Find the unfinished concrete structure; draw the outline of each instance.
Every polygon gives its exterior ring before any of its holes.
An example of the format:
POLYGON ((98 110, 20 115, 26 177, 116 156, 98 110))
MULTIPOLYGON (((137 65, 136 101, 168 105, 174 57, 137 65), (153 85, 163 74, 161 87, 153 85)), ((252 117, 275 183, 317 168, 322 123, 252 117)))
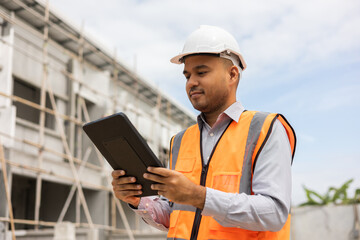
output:
POLYGON ((194 115, 142 79, 118 61, 115 55, 106 51, 100 44, 83 34, 82 27, 76 27, 48 7, 49 3, 37 0, 0 0, 0 7, 0 178, 0 239, 10 238, 25 239, 53 239, 55 224, 63 222, 70 222, 69 226, 59 230, 64 236, 75 229, 77 239, 161 239, 166 235, 149 227, 122 203, 113 197, 110 176, 111 169, 82 132, 82 125, 86 122, 120 111, 125 112, 161 160, 166 163, 170 137, 194 122, 194 115))

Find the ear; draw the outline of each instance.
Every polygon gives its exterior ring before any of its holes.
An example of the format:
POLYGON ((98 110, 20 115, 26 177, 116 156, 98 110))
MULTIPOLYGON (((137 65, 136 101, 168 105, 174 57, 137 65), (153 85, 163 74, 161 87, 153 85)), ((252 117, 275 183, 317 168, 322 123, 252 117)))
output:
POLYGON ((234 66, 231 66, 229 70, 230 72, 230 79, 229 79, 231 84, 235 84, 235 86, 237 86, 239 79, 239 71, 237 67, 233 65, 234 66))

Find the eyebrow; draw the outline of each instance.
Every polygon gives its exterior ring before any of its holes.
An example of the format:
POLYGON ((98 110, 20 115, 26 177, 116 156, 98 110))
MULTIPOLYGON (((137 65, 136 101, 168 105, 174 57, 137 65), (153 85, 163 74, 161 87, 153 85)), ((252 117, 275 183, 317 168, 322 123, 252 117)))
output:
MULTIPOLYGON (((206 65, 200 65, 196 66, 192 69, 197 70, 204 68, 210 68, 206 65)), ((188 73, 188 71, 184 70, 183 73, 184 74, 188 73)))

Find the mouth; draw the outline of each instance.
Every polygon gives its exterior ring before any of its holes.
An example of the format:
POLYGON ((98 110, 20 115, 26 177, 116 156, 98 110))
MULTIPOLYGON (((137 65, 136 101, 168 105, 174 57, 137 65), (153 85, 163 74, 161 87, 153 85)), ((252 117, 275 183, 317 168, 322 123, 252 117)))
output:
POLYGON ((190 91, 189 94, 190 98, 195 98, 200 96, 200 95, 204 94, 204 92, 199 90, 192 90, 194 91, 190 91))

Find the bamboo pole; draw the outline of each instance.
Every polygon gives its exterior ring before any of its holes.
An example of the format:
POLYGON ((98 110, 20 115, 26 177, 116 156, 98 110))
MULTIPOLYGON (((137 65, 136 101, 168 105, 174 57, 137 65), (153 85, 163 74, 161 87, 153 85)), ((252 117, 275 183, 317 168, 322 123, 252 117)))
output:
MULTIPOLYGON (((75 193, 76 187, 76 185, 74 184, 71 189, 67 198, 60 214, 57 222, 62 222, 65 215, 67 211, 69 206, 70 206, 71 201, 75 193)), ((91 148, 89 147, 88 147, 85 154, 84 159, 82 163, 79 167, 78 172, 79 176, 80 176, 84 168, 86 162, 87 162, 91 152, 91 148)))
MULTIPOLYGON (((48 77, 48 53, 47 48, 48 42, 48 38, 49 6, 49 2, 50 1, 46 0, 44 22, 46 23, 44 24, 42 58, 43 56, 42 63, 43 69, 40 93, 40 105, 43 110, 46 105, 46 84, 48 77)), ((38 149, 38 167, 42 169, 43 157, 43 148, 45 136, 45 118, 46 116, 44 111, 40 111, 39 136, 39 145, 42 147, 38 149)), ((42 178, 41 173, 38 173, 36 180, 36 190, 34 215, 35 221, 39 221, 40 210, 41 204, 41 198, 42 178)), ((35 225, 35 229, 37 230, 39 226, 35 225)))
MULTIPOLYGON (((130 239, 131 240, 135 240, 131 229, 129 224, 125 213, 123 209, 119 200, 119 199, 116 198, 113 191, 112 190, 113 201, 115 201, 115 205, 116 205, 119 211, 121 217, 126 229, 128 235, 130 239)), ((83 105, 84 109, 84 114, 87 121, 89 120, 89 115, 87 111, 86 105, 83 105)), ((116 226, 116 214, 113 214, 112 217, 112 224, 116 226)), ((111 183, 110 175, 109 173, 108 178, 111 183)))
MULTIPOLYGON (((77 133, 76 138, 77 138, 76 141, 76 158, 81 159, 82 159, 82 155, 83 137, 83 131, 82 126, 76 126, 77 133)), ((82 121, 81 100, 82 102, 83 98, 79 95, 77 97, 77 102, 76 107, 77 117, 78 121, 82 121)), ((100 166, 102 166, 101 164, 100 166)))
MULTIPOLYGON (((43 147, 37 143, 33 142, 29 140, 17 138, 18 137, 8 135, 8 134, 1 132, 0 131, 0 135, 16 141, 19 142, 23 143, 36 148, 43 148, 43 151, 45 151, 57 156, 61 157, 69 161, 70 161, 70 157, 69 156, 65 154, 54 150, 46 147, 43 147)), ((90 168, 96 170, 102 170, 102 168, 96 165, 90 163, 86 163, 85 165, 90 168)), ((81 164, 82 162, 82 160, 77 158, 73 158, 74 162, 78 163, 76 164, 81 164)))
POLYGON ((6 196, 9 212, 11 228, 12 235, 12 239, 15 240, 16 240, 15 233, 14 219, 13 214, 13 210, 11 200, 10 192, 8 184, 7 172, 7 168, 5 160, 3 146, 0 140, 0 156, 2 168, 3 177, 5 188, 6 196))
MULTIPOLYGON (((19 224, 32 225, 36 225, 50 227, 56 227, 54 226, 58 223, 57 222, 43 221, 39 221, 37 222, 33 220, 21 219, 13 219, 13 222, 19 224)), ((125 234, 127 230, 123 229, 119 229, 110 227, 110 226, 98 224, 93 224, 93 227, 106 230, 111 231, 122 234, 125 234)), ((90 224, 86 223, 77 223, 76 222, 75 227, 80 227, 89 228, 91 227, 90 224)), ((11 222, 11 219, 4 217, 0 217, 0 221, 3 222, 11 222)))
MULTIPOLYGON (((119 200, 119 199, 116 198, 114 193, 112 190, 112 196, 113 196, 112 200, 115 201, 115 205, 116 205, 118 209, 128 235, 130 240, 135 240, 134 236, 129 224, 128 220, 124 211, 119 200)), ((84 106, 84 114, 87 121, 90 120, 89 117, 89 115, 85 104, 84 106)), ((116 224, 116 213, 112 215, 112 224, 116 224)), ((113 104, 115 105, 116 103, 116 98, 115 96, 113 104)), ((109 182, 111 182, 111 179, 109 174, 108 177, 109 182)), ((114 62, 116 57, 116 52, 115 50, 114 57, 114 62)), ((114 76, 116 73, 116 71, 114 71, 114 76)), ((115 107, 112 109, 116 109, 116 105, 115 107)), ((115 79, 114 79, 115 81, 117 80, 115 79)), ((116 96, 115 93, 114 95, 116 96)), ((115 113, 115 110, 114 111, 115 113)))
MULTIPOLYGON (((46 175, 55 177, 71 183, 75 183, 76 182, 74 178, 68 177, 63 175, 57 174, 52 171, 48 171, 44 169, 40 169, 36 167, 27 166, 22 164, 18 163, 8 160, 5 159, 6 163, 9 165, 22 169, 30 171, 37 173, 41 172, 42 174, 46 174, 46 175)), ((112 188, 94 184, 93 183, 81 181, 81 183, 82 185, 93 189, 102 190, 110 192, 112 191, 112 188)))
POLYGON ((159 95, 158 93, 156 106, 154 110, 155 110, 154 119, 155 126, 152 129, 158 132, 153 132, 152 137, 153 135, 154 141, 159 158, 162 150, 162 148, 160 151, 161 140, 162 134, 160 120, 160 112, 162 104, 162 97, 160 93, 159 95))
POLYGON ((93 227, 93 223, 91 217, 85 198, 80 181, 80 180, 75 167, 73 157, 70 151, 69 146, 66 140, 65 132, 63 126, 57 113, 57 108, 54 96, 51 88, 48 84, 48 89, 47 89, 49 93, 52 106, 55 111, 56 120, 61 136, 61 137, 66 154, 69 156, 69 161, 72 172, 77 186, 78 192, 87 220, 91 227, 93 227))
MULTIPOLYGON (((81 107, 84 114, 84 115, 86 122, 89 122, 90 121, 90 117, 85 103, 84 99, 81 98, 81 107)), ((102 167, 104 166, 104 161, 102 156, 98 149, 93 145, 93 149, 94 148, 97 155, 97 158, 99 162, 102 167)))
MULTIPOLYGON (((10 95, 0 91, 0 96, 8 97, 9 98, 13 101, 22 103, 26 105, 34 108, 38 110, 43 111, 52 115, 55 115, 55 111, 51 109, 45 107, 41 107, 41 105, 37 104, 25 99, 14 95, 10 95)), ((65 119, 63 120, 71 121, 79 125, 81 125, 84 123, 82 122, 78 122, 76 119, 69 117, 66 115, 59 113, 60 118, 65 119)))
MULTIPOLYGON (((84 47, 84 21, 82 21, 80 33, 79 44, 79 48, 78 53, 80 65, 80 72, 79 79, 82 83, 84 78, 84 76, 83 78, 84 70, 84 61, 83 57, 84 47)), ((77 142, 76 140, 77 146, 76 157, 81 159, 82 153, 82 136, 83 132, 82 130, 82 126, 76 126, 77 134, 77 142)), ((79 91, 76 98, 77 98, 76 105, 76 113, 78 121, 82 121, 81 101, 82 99, 80 95, 80 92, 82 88, 82 84, 79 84, 79 91)))
MULTIPOLYGON (((117 51, 115 47, 114 52, 114 54, 112 64, 113 69, 112 74, 112 80, 114 85, 116 85, 116 83, 118 76, 119 72, 117 68, 116 67, 116 57, 117 51)), ((116 109, 118 104, 117 99, 117 92, 115 88, 114 87, 113 101, 113 113, 114 113, 118 110, 116 109)))
POLYGON ((80 195, 78 194, 76 194, 76 198, 75 202, 76 200, 75 207, 75 221, 76 223, 80 223, 81 221, 81 204, 80 195))
POLYGON ((111 197, 111 218, 112 222, 111 220, 112 227, 116 228, 117 224, 116 217, 116 207, 115 198, 111 197))
POLYGON ((125 213, 123 208, 121 204, 119 199, 116 198, 114 192, 113 193, 112 191, 113 197, 115 200, 115 202, 121 217, 130 240, 135 240, 133 233, 131 229, 125 213))

